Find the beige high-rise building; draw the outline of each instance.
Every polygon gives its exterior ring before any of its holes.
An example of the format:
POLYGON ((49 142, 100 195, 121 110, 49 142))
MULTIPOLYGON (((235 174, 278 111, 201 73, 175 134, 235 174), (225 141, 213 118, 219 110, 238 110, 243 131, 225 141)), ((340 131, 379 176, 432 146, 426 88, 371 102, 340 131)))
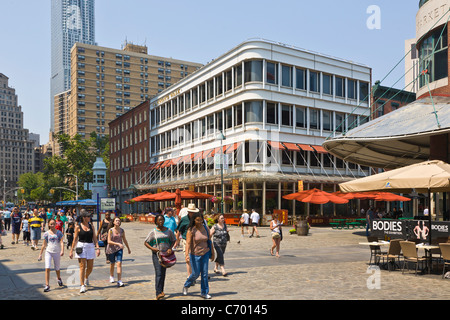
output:
POLYGON ((109 134, 108 123, 177 82, 200 68, 202 64, 162 57, 147 55, 147 46, 142 46, 126 43, 122 50, 108 48, 80 43, 76 43, 73 47, 71 53, 71 89, 69 97, 66 92, 55 96, 55 133, 63 132, 73 136, 78 133, 84 137, 89 137, 90 133, 94 131, 101 136, 109 134), (68 105, 67 109, 60 106, 68 105))

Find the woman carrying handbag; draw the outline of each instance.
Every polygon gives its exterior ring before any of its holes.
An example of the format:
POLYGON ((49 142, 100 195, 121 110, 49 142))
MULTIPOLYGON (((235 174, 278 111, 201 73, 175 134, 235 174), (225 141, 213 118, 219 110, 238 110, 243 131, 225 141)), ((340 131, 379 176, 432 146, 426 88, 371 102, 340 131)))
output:
POLYGON ((186 238, 186 251, 185 253, 186 261, 190 261, 192 269, 192 273, 185 282, 183 289, 183 295, 187 295, 189 287, 193 285, 195 280, 201 275, 201 296, 206 299, 210 299, 208 279, 208 268, 209 260, 214 261, 215 257, 215 253, 210 238, 210 231, 205 222, 201 212, 196 212, 192 217, 188 230, 186 238))
POLYGON ((163 215, 158 215, 155 219, 156 228, 149 233, 144 243, 145 246, 152 251, 152 258, 155 271, 155 280, 156 300, 160 300, 165 296, 164 291, 164 286, 166 275, 166 270, 168 266, 163 266, 164 263, 160 263, 161 256, 170 257, 169 259, 173 261, 174 253, 172 249, 176 241, 176 238, 172 230, 164 226, 165 219, 163 215))

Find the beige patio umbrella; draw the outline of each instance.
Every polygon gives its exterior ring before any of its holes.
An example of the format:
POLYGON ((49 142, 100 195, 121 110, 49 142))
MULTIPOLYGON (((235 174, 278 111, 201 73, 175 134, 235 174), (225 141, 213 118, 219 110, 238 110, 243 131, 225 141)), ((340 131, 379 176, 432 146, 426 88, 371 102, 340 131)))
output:
POLYGON ((339 184, 341 192, 387 191, 387 192, 408 193, 414 190, 419 193, 438 192, 446 192, 450 191, 450 165, 442 161, 436 160, 415 164, 359 179, 339 184))
MULTIPOLYGON (((428 206, 430 209, 431 192, 450 192, 450 165, 442 161, 436 160, 432 160, 392 170, 386 172, 340 184, 340 188, 342 192, 384 191, 403 193, 409 193, 415 190, 418 193, 428 193, 428 206)), ((428 217, 431 226, 431 211, 428 217)), ((431 241, 431 228, 429 235, 431 241)))

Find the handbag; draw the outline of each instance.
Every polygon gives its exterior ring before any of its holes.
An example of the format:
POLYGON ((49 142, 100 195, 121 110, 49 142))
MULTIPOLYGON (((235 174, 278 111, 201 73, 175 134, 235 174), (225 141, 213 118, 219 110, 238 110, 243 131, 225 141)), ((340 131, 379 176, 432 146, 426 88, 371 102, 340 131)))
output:
MULTIPOLYGON (((177 260, 174 252, 172 250, 172 254, 170 254, 170 255, 166 252, 159 251, 157 254, 159 262, 162 267, 169 268, 176 264, 177 260)), ((158 242, 157 233, 156 229, 154 229, 157 246, 159 246, 158 242)))
POLYGON ((230 235, 226 225, 225 224, 226 235, 226 239, 229 243, 230 241, 230 235))
POLYGON ((272 232, 272 237, 273 239, 277 239, 281 237, 279 233, 277 232, 272 232))

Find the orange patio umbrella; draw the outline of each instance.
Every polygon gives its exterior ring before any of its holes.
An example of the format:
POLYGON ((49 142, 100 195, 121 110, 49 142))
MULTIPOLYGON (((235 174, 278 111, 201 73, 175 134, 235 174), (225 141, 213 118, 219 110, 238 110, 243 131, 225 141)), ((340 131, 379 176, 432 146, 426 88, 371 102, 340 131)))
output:
POLYGON ((376 197, 377 196, 371 193, 357 192, 345 193, 338 191, 331 194, 350 200, 357 199, 363 200, 370 199, 375 199, 376 197))
POLYGON ((338 204, 344 204, 349 202, 349 200, 343 198, 321 190, 317 189, 313 189, 284 196, 283 197, 284 199, 291 200, 295 200, 308 203, 320 204, 324 204, 330 202, 338 204))
POLYGON ((374 200, 379 201, 385 201, 389 202, 394 201, 409 201, 412 199, 395 194, 387 192, 374 192, 375 197, 376 196, 374 200))

